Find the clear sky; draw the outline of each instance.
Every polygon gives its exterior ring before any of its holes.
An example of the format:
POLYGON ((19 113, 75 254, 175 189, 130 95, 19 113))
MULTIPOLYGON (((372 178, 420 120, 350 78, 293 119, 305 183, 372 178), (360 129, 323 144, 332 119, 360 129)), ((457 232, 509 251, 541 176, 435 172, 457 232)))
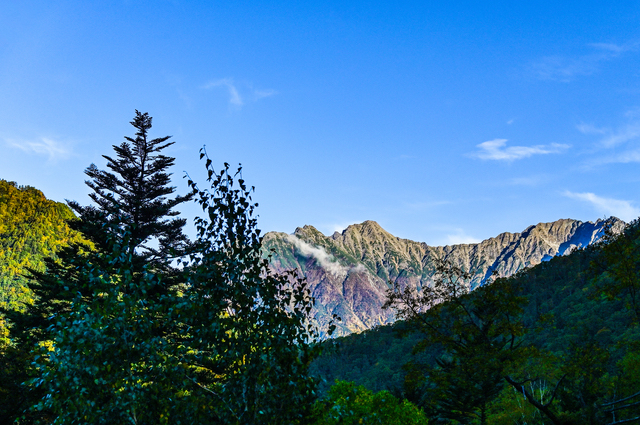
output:
POLYGON ((137 109, 154 117, 153 137, 172 135, 176 144, 167 152, 177 158, 174 184, 185 193, 184 170, 202 182, 203 169, 197 151, 205 144, 214 164, 243 163, 245 180, 256 187, 260 228, 288 232, 309 223, 327 235, 352 223, 375 220, 394 235, 434 245, 478 241, 506 231, 519 232, 532 224, 564 218, 595 220, 612 214, 628 221, 640 216, 640 1, 593 2, 295 1, 4 1, 0 7, 0 178, 37 187, 54 200, 70 199, 89 203, 83 170, 92 163, 104 168, 103 156, 134 131, 129 123, 137 109))

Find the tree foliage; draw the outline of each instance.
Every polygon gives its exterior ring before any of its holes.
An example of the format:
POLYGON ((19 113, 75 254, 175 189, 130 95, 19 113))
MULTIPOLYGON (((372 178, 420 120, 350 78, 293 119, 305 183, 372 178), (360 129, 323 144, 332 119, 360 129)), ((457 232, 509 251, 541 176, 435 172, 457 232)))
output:
POLYGON ((55 259, 61 249, 71 243, 81 242, 81 238, 78 232, 71 230, 66 222, 75 216, 66 205, 49 200, 37 189, 27 186, 20 186, 13 182, 0 180, 0 417, 14 418, 20 415, 34 400, 34 393, 21 384, 30 379, 32 374, 30 347, 24 344, 18 344, 10 337, 8 325, 5 315, 16 316, 34 304, 37 297, 29 287, 29 270, 41 271, 45 270, 45 258, 55 259))
POLYGON ((395 308, 399 315, 424 334, 424 338, 414 348, 414 352, 422 351, 433 345, 441 346, 443 352, 433 364, 411 364, 409 378, 416 387, 426 382, 423 401, 434 416, 467 424, 476 417, 482 425, 486 424, 489 405, 501 391, 505 382, 504 377, 513 371, 525 352, 522 342, 524 331, 522 316, 525 299, 517 294, 515 288, 502 279, 480 288, 471 296, 469 292, 470 273, 444 260, 436 260, 434 286, 424 288, 420 294, 410 287, 400 288, 398 284, 388 291, 388 300, 385 306, 395 308))
POLYGON ((397 425, 428 425, 428 420, 421 410, 406 400, 400 400, 387 391, 382 391, 375 393, 351 382, 337 381, 330 389, 328 396, 324 399, 317 402, 314 407, 314 413, 316 417, 314 424, 319 425, 335 425, 339 424, 350 425, 362 424, 397 425))
POLYGON ((269 268, 269 258, 263 258, 262 241, 254 212, 257 205, 250 200, 254 188, 248 188, 242 177, 240 168, 232 175, 226 162, 221 172, 215 172, 208 157, 206 163, 211 190, 202 190, 190 179, 189 184, 196 192, 205 217, 196 219, 198 235, 195 252, 192 256, 185 292, 174 308, 174 322, 186 328, 185 336, 180 342, 189 349, 180 358, 188 368, 188 377, 201 391, 193 391, 199 405, 205 406, 204 415, 215 418, 215 423, 242 424, 266 423, 277 424, 305 423, 315 396, 316 380, 309 376, 308 367, 317 350, 309 345, 317 339, 318 331, 309 319, 313 302, 304 279, 298 278, 295 272, 276 274, 269 268))
POLYGON ((0 309, 14 310, 23 309, 25 304, 33 304, 34 296, 27 286, 29 269, 41 271, 45 268, 44 258, 55 256, 62 247, 79 240, 79 234, 71 230, 66 221, 74 217, 70 209, 63 204, 49 200, 37 189, 27 186, 19 186, 15 183, 0 180, 0 309))
POLYGON ((218 174, 212 168, 210 158, 205 158, 210 189, 202 190, 190 179, 191 195, 167 198, 173 191, 166 170, 174 160, 157 153, 168 146, 166 138, 147 140, 151 118, 138 112, 132 124, 139 132, 116 148, 117 160, 106 156, 112 174, 92 166, 87 169, 95 205, 86 207, 70 203, 80 217, 74 225, 94 246, 72 245, 42 273, 36 273, 36 289, 44 303, 22 314, 15 323, 23 326, 23 339, 40 341, 34 360, 37 376, 31 381, 30 394, 41 397, 30 412, 30 420, 41 419, 43 423, 176 424, 249 424, 262 423, 285 424, 306 423, 314 400, 317 381, 310 376, 307 369, 317 349, 312 345, 319 333, 308 317, 313 303, 305 280, 293 273, 273 274, 264 255, 251 192, 241 177, 241 170, 232 174, 227 163, 218 174), (195 219, 198 239, 189 243, 182 233, 183 219, 175 218, 173 207, 196 195, 205 217, 195 219), (46 333, 37 327, 48 321, 46 333))

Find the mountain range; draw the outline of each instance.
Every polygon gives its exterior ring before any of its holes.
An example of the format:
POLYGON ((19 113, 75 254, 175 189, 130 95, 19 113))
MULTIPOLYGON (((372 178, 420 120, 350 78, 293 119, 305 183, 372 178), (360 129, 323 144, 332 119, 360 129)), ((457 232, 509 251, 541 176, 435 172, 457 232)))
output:
POLYGON ((392 310, 382 308, 392 281, 396 281, 403 285, 411 285, 418 290, 433 283, 434 258, 446 259, 474 276, 469 283, 472 290, 488 281, 491 276, 506 277, 559 255, 564 255, 597 242, 609 224, 615 232, 621 230, 626 223, 614 217, 594 222, 565 219, 530 226, 519 233, 504 233, 479 243, 435 246, 393 236, 373 220, 349 226, 343 231, 327 237, 311 225, 297 228, 293 234, 270 232, 264 236, 264 249, 271 254, 270 263, 276 271, 295 269, 306 278, 316 302, 314 317, 322 332, 326 330, 333 315, 341 317, 334 336, 341 336, 394 322, 395 316, 392 310))

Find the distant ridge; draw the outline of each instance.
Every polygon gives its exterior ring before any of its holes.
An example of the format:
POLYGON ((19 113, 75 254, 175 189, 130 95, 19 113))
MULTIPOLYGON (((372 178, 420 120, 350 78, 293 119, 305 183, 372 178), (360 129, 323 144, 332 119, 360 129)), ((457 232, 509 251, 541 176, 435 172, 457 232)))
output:
POLYGON ((509 276, 522 269, 587 246, 599 240, 607 223, 611 221, 614 229, 622 229, 624 222, 613 217, 592 222, 565 219, 530 226, 521 233, 504 233, 476 244, 462 244, 433 247, 424 243, 394 237, 373 220, 349 226, 341 233, 326 236, 309 224, 296 229, 293 235, 271 231, 264 236, 265 249, 274 251, 271 262, 275 270, 297 269, 307 278, 316 301, 314 318, 321 327, 326 326, 333 313, 342 318, 335 335, 345 335, 395 321, 393 311, 382 309, 389 280, 396 280, 419 289, 432 283, 432 259, 445 257, 461 268, 475 272, 471 285, 472 289, 485 282, 494 271, 500 276, 509 276))

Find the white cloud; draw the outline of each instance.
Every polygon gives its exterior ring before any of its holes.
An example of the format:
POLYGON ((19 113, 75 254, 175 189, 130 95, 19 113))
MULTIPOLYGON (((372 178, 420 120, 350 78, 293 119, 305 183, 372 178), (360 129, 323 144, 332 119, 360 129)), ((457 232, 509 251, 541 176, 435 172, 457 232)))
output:
POLYGON ((465 233, 463 229, 457 228, 454 233, 446 235, 445 240, 445 245, 471 244, 482 242, 480 240, 469 235, 465 233))
POLYGON ((349 268, 336 261, 334 256, 326 251, 323 247, 314 246, 300 239, 294 235, 287 235, 287 239, 296 247, 303 256, 308 257, 313 257, 324 270, 336 276, 344 277, 348 274, 349 268))
POLYGON ((217 87, 226 87, 228 91, 229 97, 229 103, 237 107, 241 107, 244 103, 242 98, 239 93, 234 82, 232 78, 226 78, 217 80, 208 83, 203 86, 204 89, 209 89, 217 87))
POLYGON ((303 256, 314 258, 321 267, 327 272, 336 277, 345 278, 350 272, 357 273, 362 273, 366 272, 366 268, 363 264, 359 263, 356 266, 348 267, 339 263, 332 254, 328 253, 322 246, 314 246, 300 239, 294 235, 287 235, 287 239, 294 245, 303 256))
POLYGON ((611 132, 604 137, 600 142, 603 146, 608 148, 616 146, 627 142, 633 140, 640 138, 640 123, 631 123, 621 128, 614 132, 611 132))
POLYGON ((586 135, 593 134, 603 134, 607 133, 607 129, 595 127, 594 125, 583 123, 580 124, 575 127, 582 133, 586 135))
POLYGON ((356 265, 357 266, 350 268, 351 272, 358 273, 365 273, 366 271, 366 267, 361 263, 360 263, 356 265))
POLYGON ((640 162, 640 148, 635 150, 630 150, 611 157, 605 158, 600 163, 625 163, 640 162))
POLYGON ((224 79, 213 80, 202 86, 203 89, 210 89, 218 87, 223 87, 227 89, 229 97, 229 104, 238 109, 245 105, 245 102, 247 98, 251 101, 257 101, 263 98, 270 97, 279 93, 275 90, 271 89, 253 89, 252 84, 243 84, 243 95, 241 95, 239 87, 232 78, 222 78, 224 79))
POLYGON ((543 154, 559 153, 569 148, 569 145, 555 143, 548 145, 537 145, 528 147, 522 146, 516 146, 506 147, 507 139, 496 139, 484 142, 478 145, 479 151, 471 155, 481 159, 494 160, 500 160, 511 161, 526 158, 534 155, 543 154))
POLYGON ((565 191, 563 195, 573 199, 579 200, 591 204, 596 211, 606 216, 615 216, 627 222, 629 222, 640 216, 640 209, 633 206, 630 201, 601 197, 589 192, 579 193, 565 191))
POLYGON ((637 43, 634 43, 622 45, 618 45, 614 43, 591 43, 588 45, 596 49, 603 50, 618 54, 634 49, 637 45, 637 43))
POLYGON ((637 42, 620 45, 612 43, 592 43, 587 45, 592 51, 587 54, 572 57, 559 55, 548 56, 543 58, 531 65, 531 71, 538 79, 545 80, 565 82, 569 82, 578 76, 590 75, 598 71, 600 63, 616 58, 626 52, 636 50, 638 46, 637 42))
POLYGON ((638 110, 630 110, 625 115, 628 119, 627 123, 614 129, 603 127, 597 127, 591 124, 582 123, 575 127, 582 133, 586 135, 594 135, 600 137, 596 144, 596 150, 597 154, 586 161, 585 165, 588 167, 601 164, 640 162, 640 115, 638 110), (602 152, 602 150, 611 150, 615 153, 610 153, 602 152))
POLYGON ((42 137, 33 141, 16 140, 12 139, 5 139, 5 142, 11 146, 32 154, 48 156, 49 161, 63 160, 69 158, 72 152, 66 144, 47 137, 42 137))
POLYGON ((279 93, 275 90, 271 89, 266 89, 262 90, 254 90, 254 96, 256 100, 257 100, 268 97, 278 94, 279 93))

